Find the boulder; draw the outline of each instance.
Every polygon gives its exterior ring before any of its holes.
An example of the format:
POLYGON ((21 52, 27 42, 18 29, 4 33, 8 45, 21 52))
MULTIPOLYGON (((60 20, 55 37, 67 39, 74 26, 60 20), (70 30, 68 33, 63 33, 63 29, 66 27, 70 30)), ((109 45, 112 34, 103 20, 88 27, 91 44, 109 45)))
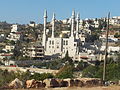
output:
POLYGON ((26 88, 33 88, 35 83, 35 80, 33 79, 31 80, 27 80, 26 83, 26 88))
POLYGON ((75 85, 74 79, 71 79, 70 82, 70 87, 76 86, 75 85))
POLYGON ((46 88, 50 88, 50 87, 54 88, 55 87, 59 87, 60 86, 58 81, 56 80, 58 79, 46 79, 43 81, 46 85, 46 88))
POLYGON ((102 81, 100 79, 96 78, 83 78, 79 79, 84 83, 84 85, 89 87, 96 86, 101 86, 102 85, 102 81))
POLYGON ((46 86, 44 87, 49 88, 51 87, 50 84, 51 79, 46 79, 42 82, 46 84, 46 86))
POLYGON ((84 85, 84 84, 81 80, 75 79, 74 81, 74 85, 77 87, 83 87, 84 85))
POLYGON ((50 86, 54 88, 55 87, 59 87, 59 81, 58 83, 57 79, 51 79, 50 84, 50 86))
POLYGON ((36 80, 32 79, 33 80, 27 80, 26 83, 26 88, 43 88, 47 85, 41 81, 36 80))
POLYGON ((68 86, 68 81, 65 81, 63 80, 59 83, 60 87, 68 87, 69 85, 68 86))
POLYGON ((17 78, 11 82, 8 86, 13 89, 16 89, 23 88, 23 82, 21 81, 17 78))

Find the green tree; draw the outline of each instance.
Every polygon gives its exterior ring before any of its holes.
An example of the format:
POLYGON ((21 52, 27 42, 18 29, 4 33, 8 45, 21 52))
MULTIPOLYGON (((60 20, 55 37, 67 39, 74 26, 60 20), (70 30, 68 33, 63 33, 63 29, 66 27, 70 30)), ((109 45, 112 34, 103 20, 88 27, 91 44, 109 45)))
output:
POLYGON ((73 65, 73 59, 72 61, 71 56, 70 58, 67 50, 65 57, 62 59, 64 63, 65 62, 68 64, 73 65))
POLYGON ((115 33, 114 37, 116 38, 120 37, 120 34, 119 33, 115 33))
POLYGON ((73 66, 69 65, 64 65, 66 66, 62 67, 56 75, 56 77, 62 79, 69 78, 73 78, 73 68, 74 70, 73 66))
POLYGON ((40 73, 36 73, 30 77, 31 79, 40 80, 42 81, 49 78, 53 78, 54 76, 53 75, 49 73, 45 73, 39 74, 40 73))
POLYGON ((94 66, 88 66, 88 67, 84 69, 82 73, 82 77, 92 78, 96 77, 96 73, 98 72, 99 68, 100 67, 94 66))
POLYGON ((81 61, 80 61, 77 66, 76 68, 78 71, 82 71, 84 69, 88 66, 85 62, 81 61))
POLYGON ((11 40, 13 41, 10 41, 11 46, 12 45, 15 45, 15 41, 11 40))

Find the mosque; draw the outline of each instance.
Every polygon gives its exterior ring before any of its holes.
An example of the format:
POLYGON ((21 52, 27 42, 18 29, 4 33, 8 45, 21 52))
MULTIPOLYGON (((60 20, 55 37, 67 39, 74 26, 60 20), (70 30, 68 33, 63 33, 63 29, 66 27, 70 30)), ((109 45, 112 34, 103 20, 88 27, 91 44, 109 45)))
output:
POLYGON ((56 18, 55 17, 55 13, 53 13, 52 22, 52 33, 51 37, 48 37, 47 33, 46 32, 47 16, 47 12, 45 9, 44 16, 44 28, 42 40, 42 45, 44 46, 45 54, 46 55, 51 56, 55 56, 63 58, 65 55, 68 50, 68 52, 69 56, 74 60, 79 60, 79 58, 80 54, 79 56, 80 51, 81 41, 79 37, 79 23, 80 17, 78 12, 77 17, 75 17, 75 11, 72 11, 71 24, 71 29, 70 34, 68 38, 59 37, 55 37, 54 33, 55 29, 55 22, 56 18), (76 25, 75 23, 76 21, 76 25))

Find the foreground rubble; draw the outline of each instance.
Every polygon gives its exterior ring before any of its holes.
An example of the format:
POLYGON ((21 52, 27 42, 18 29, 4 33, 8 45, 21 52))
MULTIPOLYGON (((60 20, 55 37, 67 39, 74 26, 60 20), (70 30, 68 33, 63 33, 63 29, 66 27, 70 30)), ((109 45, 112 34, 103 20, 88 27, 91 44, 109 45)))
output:
POLYGON ((89 87, 100 86, 102 85, 102 81, 100 79, 94 78, 83 78, 69 79, 71 78, 65 79, 56 79, 54 78, 50 79, 46 79, 42 81, 34 80, 35 79, 27 80, 24 84, 26 85, 23 85, 23 82, 16 78, 17 79, 13 80, 9 85, 8 83, 8 86, 2 88, 6 89, 4 88, 9 89, 18 89, 23 88, 30 89, 35 88, 33 89, 37 88, 35 89, 42 88, 52 88, 67 87, 89 87))

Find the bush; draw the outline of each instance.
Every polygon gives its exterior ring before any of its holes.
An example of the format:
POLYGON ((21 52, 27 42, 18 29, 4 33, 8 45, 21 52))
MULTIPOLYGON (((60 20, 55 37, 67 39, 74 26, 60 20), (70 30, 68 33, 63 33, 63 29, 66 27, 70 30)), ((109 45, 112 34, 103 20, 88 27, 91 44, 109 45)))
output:
POLYGON ((60 69, 56 76, 58 78, 62 79, 69 78, 73 78, 73 68, 74 70, 73 66, 69 65, 65 65, 64 67, 60 69))
POLYGON ((39 74, 40 73, 36 73, 29 78, 37 80, 42 80, 43 81, 45 79, 49 78, 53 78, 54 76, 53 75, 49 73, 45 73, 39 74))
POLYGON ((98 73, 99 67, 95 66, 88 66, 88 67, 84 69, 82 73, 82 77, 93 78, 97 77, 96 76, 97 71, 98 73))

